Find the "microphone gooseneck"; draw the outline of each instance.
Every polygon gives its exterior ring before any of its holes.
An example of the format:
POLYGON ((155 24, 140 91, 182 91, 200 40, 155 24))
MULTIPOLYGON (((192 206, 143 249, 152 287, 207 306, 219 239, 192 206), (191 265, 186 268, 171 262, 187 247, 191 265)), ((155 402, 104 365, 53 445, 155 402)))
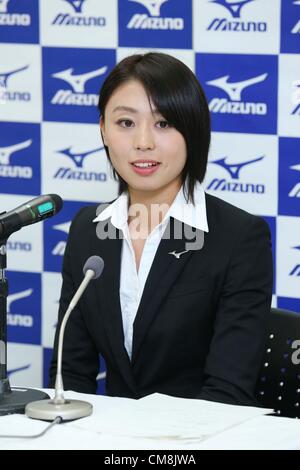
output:
POLYGON ((65 329, 66 325, 71 313, 76 306, 79 300, 86 288, 89 283, 92 279, 97 279, 102 273, 104 267, 104 263, 103 259, 98 256, 94 255, 89 258, 86 262, 83 269, 84 277, 82 282, 71 301, 62 321, 60 329, 58 345, 57 366, 57 370, 55 386, 55 396, 53 400, 55 404, 61 404, 66 402, 63 396, 64 390, 63 391, 62 368, 62 359, 63 341, 65 329))
POLYGON ((62 373, 62 357, 64 333, 67 322, 71 314, 89 283, 93 279, 97 279, 102 273, 104 266, 104 260, 98 256, 91 256, 85 264, 83 270, 84 278, 72 299, 62 321, 59 334, 57 360, 57 370, 55 386, 55 395, 53 400, 43 400, 30 403, 25 407, 25 414, 29 417, 36 419, 47 420, 53 420, 59 415, 63 421, 72 420, 88 416, 92 413, 92 406, 90 403, 78 400, 66 400, 64 397, 64 391, 62 373))

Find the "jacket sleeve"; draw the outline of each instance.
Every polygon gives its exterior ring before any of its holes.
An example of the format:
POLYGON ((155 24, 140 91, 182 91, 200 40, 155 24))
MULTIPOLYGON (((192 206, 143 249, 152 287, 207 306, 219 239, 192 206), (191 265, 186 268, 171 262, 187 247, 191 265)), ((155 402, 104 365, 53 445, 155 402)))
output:
MULTIPOLYGON (((97 384, 96 379, 99 368, 99 355, 86 326, 84 318, 84 312, 80 309, 80 300, 76 308, 72 312, 66 325, 63 348, 62 361, 62 369, 63 381, 65 390, 70 390, 79 391, 85 393, 96 393, 97 384)), ((76 240, 80 240, 80 230, 84 230, 84 218, 81 216, 86 208, 82 208, 73 221, 70 230, 64 256, 62 274, 63 279, 59 307, 58 322, 55 336, 53 356, 50 367, 50 381, 49 386, 54 388, 57 363, 58 338, 61 323, 69 304, 79 285, 83 278, 82 267, 79 267, 78 256, 78 248, 76 245, 76 240)))
POLYGON ((254 391, 263 356, 266 327, 271 305, 273 277, 273 264, 271 248, 270 233, 267 223, 259 217, 251 216, 249 223, 243 225, 234 243, 221 294, 218 303, 213 336, 205 367, 205 380, 200 394, 197 398, 233 404, 248 405, 257 405, 254 395, 254 391))

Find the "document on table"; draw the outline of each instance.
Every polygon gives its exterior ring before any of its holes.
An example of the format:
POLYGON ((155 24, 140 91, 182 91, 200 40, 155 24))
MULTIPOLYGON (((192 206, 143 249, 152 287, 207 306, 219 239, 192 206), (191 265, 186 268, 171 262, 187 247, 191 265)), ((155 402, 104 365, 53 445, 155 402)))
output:
POLYGON ((156 393, 139 400, 134 400, 118 398, 107 407, 103 407, 91 416, 73 423, 74 426, 96 432, 122 436, 158 439, 174 439, 200 442, 247 421, 271 412, 271 409, 231 405, 202 400, 178 398, 156 393))

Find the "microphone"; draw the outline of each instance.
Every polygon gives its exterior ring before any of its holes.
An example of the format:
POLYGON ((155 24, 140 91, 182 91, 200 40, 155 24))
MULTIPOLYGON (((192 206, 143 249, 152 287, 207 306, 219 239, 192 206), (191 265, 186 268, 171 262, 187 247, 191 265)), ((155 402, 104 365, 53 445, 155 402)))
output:
POLYGON ((71 313, 76 306, 83 293, 91 280, 99 278, 102 273, 104 266, 104 262, 102 258, 94 255, 87 260, 83 268, 84 278, 78 289, 72 299, 62 321, 59 334, 57 361, 57 370, 55 386, 55 396, 53 400, 41 400, 26 404, 25 413, 28 417, 41 420, 52 421, 57 417, 61 417, 63 421, 73 420, 88 416, 92 413, 93 408, 91 404, 87 402, 79 400, 66 400, 64 397, 64 392, 62 376, 62 354, 64 333, 67 322, 71 313))
POLYGON ((57 213, 63 206, 62 200, 57 194, 51 194, 37 197, 9 212, 2 212, 0 215, 0 415, 4 415, 14 413, 23 413, 26 405, 34 400, 42 400, 50 397, 45 393, 37 390, 13 387, 11 388, 7 374, 7 306, 8 284, 5 274, 7 263, 6 243, 9 236, 20 229, 24 226, 40 221, 57 213))
POLYGON ((0 214, 0 240, 6 239, 13 233, 19 230, 24 226, 36 223, 54 215, 61 210, 63 203, 61 197, 55 194, 50 194, 37 197, 11 211, 0 214))
POLYGON ((62 355, 64 335, 66 324, 72 312, 89 283, 93 279, 97 279, 102 273, 104 266, 104 260, 99 256, 90 256, 83 267, 84 278, 71 301, 61 324, 59 333, 57 357, 57 367, 55 385, 55 395, 53 400, 39 400, 27 404, 25 408, 25 413, 29 418, 40 419, 48 421, 52 421, 59 416, 65 421, 81 418, 91 415, 94 407, 88 402, 79 400, 66 400, 64 397, 64 390, 62 376, 62 355))

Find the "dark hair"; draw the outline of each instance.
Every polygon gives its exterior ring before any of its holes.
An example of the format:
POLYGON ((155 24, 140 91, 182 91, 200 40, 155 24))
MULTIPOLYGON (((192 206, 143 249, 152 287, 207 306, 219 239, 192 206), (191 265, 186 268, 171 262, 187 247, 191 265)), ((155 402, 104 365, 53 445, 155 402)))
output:
MULTIPOLYGON (((164 53, 151 52, 144 54, 138 54, 127 57, 118 63, 106 78, 100 91, 98 107, 104 118, 106 106, 113 92, 121 85, 130 80, 137 80, 142 84, 148 97, 154 104, 163 117, 182 134, 185 140, 187 151, 187 160, 182 173, 182 183, 184 183, 184 191, 186 199, 194 202, 194 188, 196 181, 202 182, 205 176, 210 142, 210 115, 205 95, 194 73, 184 64, 176 58, 164 53), (185 192, 187 188, 187 196, 185 192)), ((119 195, 129 187, 113 167, 114 178, 119 180, 119 195)), ((110 161, 108 147, 105 146, 106 153, 110 161)))

